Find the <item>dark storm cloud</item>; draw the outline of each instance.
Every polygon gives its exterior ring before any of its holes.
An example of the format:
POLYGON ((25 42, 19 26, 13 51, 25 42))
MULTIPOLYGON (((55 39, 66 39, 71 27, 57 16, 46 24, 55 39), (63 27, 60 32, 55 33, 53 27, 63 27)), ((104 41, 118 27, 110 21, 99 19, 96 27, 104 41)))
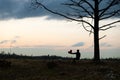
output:
MULTIPOLYGON (((34 8, 31 4, 31 0, 0 0, 0 20, 10 19, 14 18, 17 19, 31 17, 46 16, 44 15, 55 17, 55 16, 48 12, 45 11, 47 10, 43 10, 45 9, 38 7, 40 8, 34 9, 34 8)), ((58 9, 62 9, 62 10, 64 9, 59 7, 60 3, 59 5, 57 4, 65 1, 63 0, 51 0, 53 1, 49 0, 47 1, 43 0, 42 2, 46 4, 44 5, 48 5, 49 8, 53 9, 53 6, 55 10, 58 9)))
MULTIPOLYGON (((49 19, 54 18, 62 18, 56 15, 53 15, 53 14, 47 11, 40 7, 36 9, 35 10, 31 4, 31 0, 0 0, 0 20, 9 19, 13 19, 11 18, 18 19, 30 17, 46 16, 50 17, 49 18, 49 19)), ((40 1, 46 6, 50 9, 54 10, 58 12, 60 11, 60 13, 73 13, 74 11, 69 8, 64 6, 65 5, 61 5, 61 3, 63 3, 67 1, 70 1, 68 0, 37 0, 40 1)), ((102 4, 101 6, 103 6, 102 4)), ((118 6, 117 8, 119 8, 118 6)), ((114 9, 116 9, 115 7, 114 9)))
POLYGON ((20 2, 20 0, 0 0, 0 19, 4 19, 15 18, 19 17, 21 14, 19 13, 20 11, 23 12, 24 10, 23 9, 24 3, 25 5, 25 0, 20 2))
POLYGON ((30 8, 30 1, 28 0, 0 0, 0 19, 5 19, 18 18, 24 18, 29 16, 30 8))

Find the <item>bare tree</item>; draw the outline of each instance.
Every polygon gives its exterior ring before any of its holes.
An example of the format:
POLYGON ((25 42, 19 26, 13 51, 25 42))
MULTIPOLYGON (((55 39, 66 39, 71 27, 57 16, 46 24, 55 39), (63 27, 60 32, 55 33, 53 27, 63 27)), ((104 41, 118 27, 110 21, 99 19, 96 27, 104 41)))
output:
POLYGON ((105 31, 113 27, 116 27, 114 26, 112 25, 120 22, 120 20, 119 19, 115 21, 112 22, 112 21, 109 23, 104 24, 106 25, 99 25, 100 21, 104 20, 109 18, 116 17, 116 16, 120 18, 120 0, 69 0, 65 3, 61 4, 66 6, 68 7, 72 10, 74 11, 70 13, 64 12, 64 13, 60 11, 56 11, 52 9, 49 8, 39 1, 37 0, 32 0, 32 5, 36 7, 36 8, 41 7, 42 7, 46 10, 54 14, 56 14, 64 17, 70 20, 80 22, 82 23, 83 28, 91 34, 92 32, 94 35, 94 60, 96 61, 100 61, 100 55, 99 40, 105 37, 106 35, 102 36, 104 37, 99 37, 99 31, 102 30, 100 31, 105 31), (93 21, 91 22, 89 21, 84 19, 84 18, 90 19, 93 21))

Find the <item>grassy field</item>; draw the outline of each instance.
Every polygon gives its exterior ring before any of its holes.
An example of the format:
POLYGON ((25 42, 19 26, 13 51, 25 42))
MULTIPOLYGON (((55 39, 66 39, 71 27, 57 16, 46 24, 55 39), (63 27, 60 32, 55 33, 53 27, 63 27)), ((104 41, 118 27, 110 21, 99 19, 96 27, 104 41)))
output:
POLYGON ((91 61, 93 60, 81 60, 73 64, 71 60, 56 60, 52 61, 48 60, 39 60, 23 59, 9 59, 8 61, 12 62, 11 67, 6 68, 2 67, 0 67, 0 80, 120 80, 120 60, 103 60, 101 63, 97 64, 93 62, 91 61))

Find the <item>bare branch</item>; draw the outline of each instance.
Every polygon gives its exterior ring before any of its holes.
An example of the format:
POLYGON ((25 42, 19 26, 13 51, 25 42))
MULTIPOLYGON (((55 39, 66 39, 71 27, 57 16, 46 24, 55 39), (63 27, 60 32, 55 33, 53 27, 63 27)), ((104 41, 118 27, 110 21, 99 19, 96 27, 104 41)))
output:
POLYGON ((89 36, 93 33, 95 32, 91 31, 94 29, 91 28, 89 35, 89 36))
POLYGON ((100 40, 106 37, 108 35, 105 35, 100 38, 98 39, 100 40))
POLYGON ((84 29, 88 32, 90 32, 89 35, 92 33, 93 33, 91 28, 91 30, 88 30, 85 26, 83 22, 82 21, 82 25, 84 29))
POLYGON ((89 11, 84 7, 78 4, 78 6, 82 8, 90 17, 91 15, 91 18, 94 18, 92 14, 89 12, 91 11, 89 11))
POLYGON ((109 26, 109 27, 102 29, 102 28, 98 30, 100 30, 105 31, 114 27, 117 27, 115 26, 109 26))
POLYGON ((114 16, 120 12, 120 10, 119 10, 109 13, 104 14, 105 17, 102 17, 99 19, 101 20, 109 18, 114 16), (106 15, 107 16, 105 16, 105 15, 106 15))
POLYGON ((93 11, 95 10, 94 7, 90 4, 91 3, 86 0, 83 1, 88 4, 93 11))
POLYGON ((49 9, 41 3, 36 0, 35 0, 35 4, 42 7, 46 10, 54 14, 56 14, 68 19, 79 22, 83 22, 87 24, 93 28, 94 29, 93 25, 92 25, 88 22, 84 20, 81 20, 69 17, 68 16, 58 12, 53 11, 49 9))
MULTIPOLYGON (((78 7, 82 9, 83 11, 84 9, 84 12, 88 14, 90 16, 92 17, 90 18, 94 18, 91 12, 87 10, 88 9, 83 6, 80 6, 82 5, 78 3, 80 2, 76 2, 72 0, 70 0, 74 3, 67 3, 63 4, 66 5, 70 7, 71 6, 78 7)), ((87 2, 87 1, 86 0, 86 2, 87 2)), ((90 4, 90 3, 89 2, 89 4, 90 4)))
POLYGON ((109 9, 115 5, 114 2, 115 4, 115 0, 112 0, 114 1, 110 1, 112 2, 105 8, 101 10, 98 11, 102 11, 100 15, 99 16, 99 17, 103 16, 104 13, 109 9))
MULTIPOLYGON (((80 10, 73 7, 68 6, 76 12, 74 13, 76 13, 78 14, 68 13, 65 14, 72 16, 79 18, 87 17, 88 18, 92 18, 90 16, 82 15, 87 12, 80 10), (82 14, 81 15, 81 13, 82 13, 82 14)), ((88 11, 91 13, 93 12, 88 11)))
MULTIPOLYGON (((87 16, 80 14, 80 12, 85 13, 85 12, 80 10, 70 6, 69 7, 74 10, 76 14, 70 13, 65 13, 68 15, 73 16, 78 18, 82 18, 87 16)), ((90 18, 92 17, 87 17, 90 18)))
POLYGON ((100 27, 99 26, 100 30, 106 30, 113 27, 114 26, 111 26, 110 25, 114 25, 112 24, 119 23, 120 21, 120 20, 116 20, 118 21, 115 21, 111 23, 104 25, 100 27), (107 25, 108 27, 109 25, 110 27, 107 28, 105 27, 107 27, 107 25), (107 29, 101 29, 104 28, 105 28, 107 29))

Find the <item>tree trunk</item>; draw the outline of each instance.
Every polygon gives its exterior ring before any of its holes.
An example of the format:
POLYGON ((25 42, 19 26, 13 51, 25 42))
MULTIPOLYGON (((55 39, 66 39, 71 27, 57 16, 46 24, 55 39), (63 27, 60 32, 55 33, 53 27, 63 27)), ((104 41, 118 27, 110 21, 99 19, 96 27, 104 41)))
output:
POLYGON ((94 17, 95 15, 94 22, 94 60, 96 61, 100 61, 100 56, 99 43, 99 15, 98 17, 99 13, 98 0, 95 0, 95 6, 94 15, 95 13, 94 17))
POLYGON ((96 61, 100 61, 100 56, 99 43, 99 34, 98 30, 94 30, 94 60, 96 61))

